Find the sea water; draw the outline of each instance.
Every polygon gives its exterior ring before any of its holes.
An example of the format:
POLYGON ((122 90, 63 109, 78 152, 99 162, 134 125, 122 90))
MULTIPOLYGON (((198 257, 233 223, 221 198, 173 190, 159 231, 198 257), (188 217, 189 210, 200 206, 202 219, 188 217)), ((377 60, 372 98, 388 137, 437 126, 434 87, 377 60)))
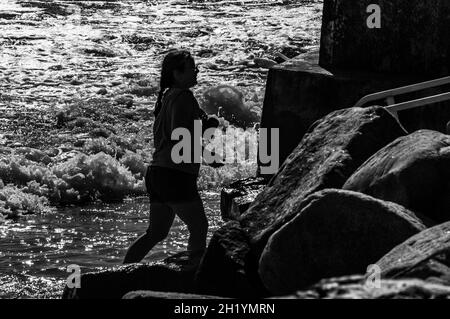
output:
MULTIPOLYGON (((199 84, 193 91, 201 101, 202 92, 215 85, 223 84, 237 86, 243 93, 246 102, 260 114, 264 96, 267 69, 245 66, 254 58, 267 58, 278 52, 296 54, 305 52, 318 45, 320 31, 321 1, 277 1, 273 0, 243 1, 36 1, 0 0, 0 147, 32 146, 40 149, 68 147, 79 137, 73 132, 53 129, 55 111, 71 107, 74 103, 99 98, 99 89, 105 89, 101 105, 120 96, 129 94, 130 90, 143 81, 150 86, 156 86, 162 56, 170 47, 185 48, 192 51, 200 68, 199 84)), ((148 226, 149 202, 145 196, 127 197, 123 202, 111 204, 98 202, 81 205, 54 206, 50 212, 26 215, 0 222, 0 298, 59 298, 65 283, 67 265, 78 264, 82 272, 93 271, 121 264, 127 248, 148 226)), ((257 163, 247 162, 218 169, 202 168, 199 184, 209 223, 208 239, 222 223, 219 208, 220 187, 236 179, 253 176, 257 163)), ((156 246, 144 261, 155 261, 186 249, 188 233, 185 225, 177 218, 166 240, 156 246)), ((146 120, 132 120, 115 125, 119 135, 126 138, 131 134, 141 144, 150 143, 139 150, 143 153, 151 153, 151 139, 147 140, 153 121, 151 117, 146 120)), ((151 110, 156 98, 156 94, 143 96, 133 96, 134 107, 151 110)))

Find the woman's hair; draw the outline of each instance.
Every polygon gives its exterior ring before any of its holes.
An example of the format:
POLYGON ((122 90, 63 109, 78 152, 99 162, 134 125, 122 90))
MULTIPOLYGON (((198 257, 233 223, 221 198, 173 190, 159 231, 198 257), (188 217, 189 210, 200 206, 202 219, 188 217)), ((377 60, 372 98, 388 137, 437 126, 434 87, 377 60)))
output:
POLYGON ((174 83, 173 71, 177 70, 179 71, 183 71, 185 67, 186 62, 193 59, 189 51, 183 50, 173 50, 168 53, 164 58, 162 65, 160 81, 160 88, 154 112, 155 118, 159 113, 162 106, 162 101, 163 95, 166 89, 171 87, 174 83))

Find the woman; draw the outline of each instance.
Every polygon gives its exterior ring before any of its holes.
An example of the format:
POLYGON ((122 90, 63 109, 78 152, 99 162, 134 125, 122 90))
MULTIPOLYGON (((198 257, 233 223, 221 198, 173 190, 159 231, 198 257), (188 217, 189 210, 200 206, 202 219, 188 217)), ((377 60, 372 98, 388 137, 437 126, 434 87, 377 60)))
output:
MULTIPOLYGON (((193 258, 200 257, 205 249, 208 224, 203 205, 197 187, 197 180, 199 172, 200 164, 193 161, 189 163, 175 163, 171 157, 172 147, 178 142, 171 140, 172 131, 178 127, 187 128, 194 137, 194 121, 200 119, 209 127, 218 125, 218 120, 209 118, 199 107, 198 103, 193 94, 189 89, 197 84, 197 75, 198 71, 193 58, 189 52, 177 50, 168 53, 163 60, 160 82, 160 89, 154 112, 155 116, 155 121, 153 129, 155 149, 152 162, 147 171, 145 180, 150 199, 150 211, 149 226, 145 234, 141 235, 132 245, 125 256, 124 263, 140 262, 155 245, 166 238, 173 222, 175 214, 186 224, 190 234, 188 244, 189 256, 193 258)), ((191 149, 195 149, 193 143, 191 149)))

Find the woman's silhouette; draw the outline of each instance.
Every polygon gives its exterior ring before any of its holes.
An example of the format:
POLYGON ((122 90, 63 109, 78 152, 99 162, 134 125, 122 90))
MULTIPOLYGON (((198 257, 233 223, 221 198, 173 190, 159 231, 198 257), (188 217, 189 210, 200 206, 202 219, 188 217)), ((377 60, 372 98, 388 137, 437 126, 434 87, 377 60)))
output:
MULTIPOLYGON (((197 180, 199 172, 200 164, 194 162, 177 164, 172 160, 171 155, 172 148, 177 142, 170 139, 173 130, 180 127, 189 129, 193 138, 194 120, 200 120, 209 127, 218 125, 217 119, 209 118, 204 111, 200 109, 197 101, 190 89, 197 84, 197 77, 198 69, 193 58, 188 51, 175 50, 168 53, 163 60, 160 81, 160 89, 154 112, 155 116, 155 121, 153 129, 155 149, 152 162, 147 171, 145 180, 150 199, 150 209, 149 226, 146 232, 133 243, 125 256, 124 263, 140 262, 155 245, 166 238, 173 222, 175 214, 186 224, 189 231, 188 252, 192 258, 201 256, 205 249, 208 224, 203 205, 197 187, 197 180)), ((192 150, 196 141, 192 140, 192 150)))

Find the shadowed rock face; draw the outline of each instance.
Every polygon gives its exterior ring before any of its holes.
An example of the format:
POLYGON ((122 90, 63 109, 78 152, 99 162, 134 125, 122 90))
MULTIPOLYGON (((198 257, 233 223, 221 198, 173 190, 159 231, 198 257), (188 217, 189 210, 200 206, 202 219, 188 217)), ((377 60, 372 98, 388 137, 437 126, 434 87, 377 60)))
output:
POLYGON ((180 253, 161 261, 148 264, 133 264, 121 266, 102 271, 82 274, 81 279, 80 288, 70 288, 66 287, 63 294, 63 299, 120 299, 127 293, 131 291, 142 290, 149 290, 169 292, 176 292, 187 293, 192 291, 193 287, 193 280, 197 265, 190 263, 185 253, 180 253))
POLYGON ((296 212, 296 217, 276 232, 269 240, 260 259, 259 272, 262 280, 266 287, 274 294, 278 295, 288 293, 303 288, 324 278, 365 273, 368 267, 395 246, 426 228, 414 214, 403 207, 394 203, 382 201, 360 193, 340 190, 328 189, 312 195, 302 202, 296 212))
POLYGON ((216 231, 211 239, 206 252, 202 259, 195 278, 195 292, 202 294, 241 298, 250 298, 260 297, 266 293, 264 288, 259 284, 256 272, 257 266, 251 264, 250 250, 248 237, 236 221, 230 221, 216 231))
POLYGON ((421 130, 400 138, 385 147, 375 154, 356 171, 346 182, 343 188, 364 193, 381 199, 395 202, 402 205, 411 210, 424 215, 439 223, 450 220, 450 136, 435 131, 421 130))
POLYGON ((326 188, 341 188, 349 176, 366 160, 373 154, 386 145, 406 133, 397 120, 382 107, 371 107, 367 108, 352 108, 335 111, 315 123, 297 147, 283 164, 276 175, 272 178, 267 186, 256 198, 254 202, 240 219, 240 223, 249 235, 255 255, 259 257, 269 237, 278 229, 290 220, 298 210, 294 207, 300 204, 308 195, 326 188))
POLYGON ((353 171, 375 152, 398 137, 407 134, 396 120, 382 107, 372 107, 370 108, 355 108, 337 111, 316 122, 296 149, 283 165, 277 174, 257 197, 245 214, 238 218, 238 222, 228 223, 214 234, 199 268, 196 280, 197 288, 196 292, 224 296, 264 296, 268 293, 261 283, 257 269, 260 256, 268 238, 296 214, 295 206, 300 204, 309 195, 319 190, 331 187, 340 188, 353 171))
POLYGON ((431 281, 439 282, 450 285, 450 221, 425 230, 409 239, 397 246, 375 263, 381 268, 381 276, 385 278, 419 278, 431 281))
POLYGON ((431 299, 450 298, 450 287, 438 284, 415 279, 389 280, 381 280, 379 286, 372 285, 368 284, 364 278, 358 275, 343 277, 326 279, 303 291, 299 291, 294 294, 277 298, 288 299, 431 299))

